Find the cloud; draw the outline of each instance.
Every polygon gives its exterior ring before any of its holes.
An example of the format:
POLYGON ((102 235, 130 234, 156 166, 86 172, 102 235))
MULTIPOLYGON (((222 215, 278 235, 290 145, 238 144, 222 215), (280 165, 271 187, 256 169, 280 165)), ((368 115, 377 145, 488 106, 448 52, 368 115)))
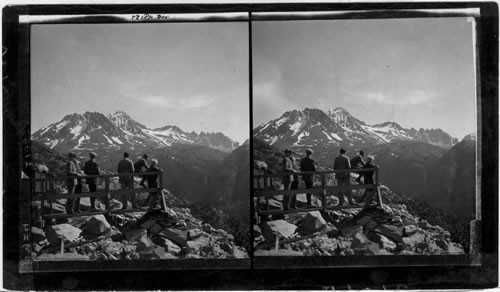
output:
POLYGON ((142 102, 151 106, 172 109, 181 110, 190 109, 211 108, 215 98, 200 94, 191 96, 185 97, 169 97, 158 95, 154 95, 138 97, 133 97, 138 101, 142 102))
POLYGON ((346 93, 351 96, 357 98, 363 98, 373 102, 385 105, 418 105, 427 103, 432 102, 442 94, 431 90, 412 90, 410 91, 403 92, 396 94, 392 92, 388 93, 371 91, 347 92, 346 93))

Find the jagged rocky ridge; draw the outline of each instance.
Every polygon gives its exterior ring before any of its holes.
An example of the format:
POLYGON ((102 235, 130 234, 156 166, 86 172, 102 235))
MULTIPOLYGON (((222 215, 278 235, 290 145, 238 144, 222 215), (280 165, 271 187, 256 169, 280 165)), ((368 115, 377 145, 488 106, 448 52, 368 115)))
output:
POLYGON ((226 152, 230 152, 240 145, 221 133, 206 133, 184 132, 178 127, 169 125, 159 128, 151 129, 133 119, 126 113, 121 110, 107 116, 97 112, 86 112, 82 114, 74 113, 66 116, 60 121, 40 129, 32 134, 32 139, 41 143, 59 152, 65 153, 69 151, 83 152, 94 151, 101 153, 106 153, 121 149, 141 151, 171 146, 177 144, 189 144, 206 146, 226 152))
POLYGON ((308 147, 315 147, 319 145, 330 147, 340 146, 365 147, 397 141, 411 141, 422 142, 448 149, 458 142, 458 139, 452 137, 441 129, 418 129, 413 128, 407 129, 394 122, 389 122, 373 125, 369 125, 353 116, 341 107, 325 112, 319 109, 307 108, 301 111, 297 110, 287 111, 279 118, 263 124, 254 129, 253 133, 254 137, 262 140, 278 148, 289 148, 302 149, 308 147))
POLYGON ((49 225, 43 229, 32 227, 33 257, 36 260, 57 260, 61 259, 102 260, 168 259, 185 258, 249 258, 246 249, 234 243, 235 238, 225 230, 214 228, 209 224, 194 217, 189 208, 181 207, 185 205, 185 201, 178 198, 164 190, 163 194, 169 207, 166 212, 160 209, 144 212, 121 214, 114 214, 107 218, 103 215, 73 217, 66 222, 59 222, 49 225), (61 241, 64 241, 63 252, 61 254, 61 241))
MULTIPOLYGON (((437 225, 432 225, 426 220, 410 213, 405 204, 389 203, 382 207, 372 206, 334 211, 328 211, 322 214, 318 211, 301 212, 285 215, 281 219, 273 218, 253 227, 255 236, 254 240, 255 256, 337 256, 360 255, 431 255, 464 254, 464 247, 452 240, 450 232, 437 225)), ((305 198, 299 198, 300 208, 305 206, 305 198)), ((329 204, 335 204, 337 198, 329 198, 329 204)), ((277 200, 273 203, 275 208, 280 208, 277 200)))

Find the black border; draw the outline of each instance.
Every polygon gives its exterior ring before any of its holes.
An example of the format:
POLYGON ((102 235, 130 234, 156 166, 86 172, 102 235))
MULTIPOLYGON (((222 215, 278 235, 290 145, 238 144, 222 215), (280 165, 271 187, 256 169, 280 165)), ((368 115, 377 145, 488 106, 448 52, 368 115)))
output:
POLYGON ((3 9, 4 78, 3 97, 3 113, 4 229, 4 288, 17 290, 50 289, 112 290, 175 289, 317 289, 329 288, 342 289, 386 288, 390 289, 469 288, 490 288, 498 286, 498 67, 498 5, 494 2, 443 2, 399 3, 324 3, 262 4, 182 4, 154 5, 42 5, 8 6, 3 9), (295 268, 284 265, 271 269, 227 270, 179 270, 157 271, 118 271, 66 272, 27 274, 18 274, 19 242, 19 211, 19 181, 21 162, 20 144, 24 126, 28 121, 29 101, 17 98, 27 69, 22 67, 26 47, 19 42, 26 28, 18 22, 18 15, 74 14, 145 13, 176 13, 304 11, 403 9, 440 9, 445 8, 480 8, 478 43, 481 82, 480 86, 481 124, 481 155, 482 175, 481 179, 482 243, 482 266, 385 267, 373 268, 362 267, 342 268, 318 268, 311 264, 308 268, 295 268))

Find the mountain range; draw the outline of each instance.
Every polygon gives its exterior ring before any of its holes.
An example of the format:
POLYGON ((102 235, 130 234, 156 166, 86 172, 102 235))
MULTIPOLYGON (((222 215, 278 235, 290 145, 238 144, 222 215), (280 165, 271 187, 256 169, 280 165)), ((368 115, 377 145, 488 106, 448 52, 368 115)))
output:
POLYGON ((467 135, 460 142, 440 129, 407 129, 394 122, 389 122, 373 125, 369 125, 352 115, 343 108, 325 111, 307 108, 301 111, 295 110, 285 112, 280 118, 272 120, 255 128, 253 142, 254 164, 264 162, 272 172, 280 172, 283 149, 288 148, 295 152, 296 157, 302 156, 305 149, 312 148, 314 152, 312 156, 319 164, 322 169, 332 169, 333 161, 341 147, 347 149, 347 155, 352 158, 360 148, 376 158, 374 163, 380 166, 380 182, 396 192, 412 198, 422 199, 435 207, 443 208, 453 212, 470 214, 474 210, 475 200, 475 162, 476 138, 474 134, 467 135))
POLYGON ((458 139, 452 137, 441 129, 425 129, 405 128, 394 122, 386 122, 373 125, 369 125, 358 119, 342 108, 339 107, 325 112, 319 109, 309 108, 302 110, 293 110, 285 112, 282 116, 261 125, 254 129, 253 136, 277 148, 286 148, 299 149, 321 147, 347 147, 352 146, 360 148, 398 141, 417 141, 448 149, 457 143, 458 139))
POLYGON ((81 152, 95 151, 101 153, 113 152, 117 150, 140 151, 162 148, 178 144, 187 144, 205 146, 229 153, 239 146, 238 142, 232 140, 220 132, 214 133, 205 133, 185 132, 175 126, 169 125, 159 128, 151 129, 133 119, 126 113, 121 110, 107 116, 97 112, 86 112, 82 114, 74 113, 66 116, 60 121, 40 129, 32 134, 32 140, 39 142, 58 152, 65 153, 70 151, 81 152))

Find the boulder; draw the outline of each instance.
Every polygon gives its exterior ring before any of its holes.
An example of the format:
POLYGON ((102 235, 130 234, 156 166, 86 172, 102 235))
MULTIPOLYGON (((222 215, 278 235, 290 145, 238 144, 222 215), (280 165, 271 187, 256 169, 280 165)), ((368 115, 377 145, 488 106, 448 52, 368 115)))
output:
POLYGON ((112 227, 108 234, 110 234, 109 235, 113 241, 122 241, 125 237, 122 232, 119 231, 116 227, 112 226, 112 227))
POLYGON ((155 245, 151 240, 145 233, 144 235, 137 240, 137 246, 136 251, 139 252, 140 252, 148 248, 154 247, 155 245))
POLYGON ((325 220, 319 211, 312 211, 307 213, 304 217, 300 226, 298 230, 300 234, 311 234, 320 230, 321 230, 326 227, 327 224, 325 220))
POLYGON ((351 243, 351 248, 355 248, 360 246, 363 244, 369 243, 370 241, 365 235, 362 231, 358 232, 353 235, 353 239, 351 243))
POLYGON ((423 229, 427 229, 431 227, 431 225, 425 220, 420 220, 417 224, 417 226, 423 229))
POLYGON ((339 236, 340 235, 340 231, 333 225, 328 225, 326 228, 326 235, 330 238, 335 238, 339 236))
POLYGON ((370 231, 374 229, 378 226, 378 222, 377 224, 374 220, 372 220, 368 221, 364 226, 364 228, 366 231, 370 231))
POLYGON ((361 225, 355 225, 351 226, 348 226, 341 229, 341 232, 344 237, 348 238, 352 238, 356 233, 361 232, 362 232, 363 228, 361 225))
POLYGON ((33 226, 31 229, 31 234, 32 242, 37 243, 46 239, 46 235, 43 229, 38 228, 33 226))
POLYGON ((170 228, 166 228, 161 231, 158 235, 166 238, 174 242, 180 246, 184 248, 187 244, 187 231, 170 228))
POLYGON ((451 242, 448 243, 447 253, 450 254, 463 254, 465 253, 462 247, 455 244, 451 242))
POLYGON ((288 238, 295 233, 297 226, 289 223, 283 220, 276 220, 274 221, 270 221, 264 222, 261 226, 262 233, 267 242, 274 242, 276 237, 277 236, 283 238, 288 238))
POLYGON ((89 238, 95 238, 101 235, 110 231, 111 231, 111 226, 106 219, 103 214, 98 214, 100 215, 94 215, 87 219, 85 233, 89 238))
POLYGON ((205 232, 210 233, 214 232, 216 230, 209 224, 203 224, 202 226, 202 230, 205 232))
POLYGON ((417 226, 413 225, 406 225, 403 230, 404 231, 404 235, 406 236, 410 236, 416 233, 418 230, 417 226))
POLYGON ((369 216, 364 216, 360 218, 361 219, 356 220, 356 223, 359 225, 364 225, 370 221, 371 221, 372 218, 369 216))
POLYGON ((157 233, 161 232, 162 228, 159 224, 154 224, 149 230, 149 232, 153 234, 157 234, 157 233))
POLYGON ((201 236, 202 235, 202 231, 199 229, 193 229, 188 231, 188 236, 189 240, 193 240, 201 236))
POLYGON ((232 253, 233 249, 233 245, 229 244, 231 243, 226 242, 223 242, 219 243, 220 248, 227 253, 232 253))
POLYGON ((190 253, 199 253, 201 250, 203 246, 211 245, 211 242, 210 237, 202 235, 194 240, 187 241, 187 252, 190 253))
POLYGON ((148 219, 148 220, 141 224, 140 227, 146 229, 150 229, 155 223, 156 225, 156 220, 148 219))
POLYGON ((391 225, 383 224, 378 226, 373 230, 373 231, 383 235, 391 239, 397 243, 398 243, 402 242, 403 228, 401 227, 391 225))
POLYGON ((126 239, 130 242, 135 242, 141 238, 143 236, 147 234, 147 230, 142 228, 133 230, 130 231, 125 233, 125 235, 126 239))
POLYGON ((69 224, 65 223, 63 224, 53 225, 46 228, 45 232, 47 239, 50 243, 52 245, 56 246, 60 244, 62 238, 69 241, 75 241, 80 235, 82 231, 78 228, 74 227, 69 224))
POLYGON ((413 218, 409 217, 403 217, 402 220, 403 225, 407 226, 408 225, 416 225, 416 221, 413 218))
POLYGON ((154 236, 152 239, 153 243, 164 248, 165 250, 174 255, 180 254, 182 250, 181 249, 178 245, 166 238, 159 236, 154 236))
POLYGON ((425 233, 421 231, 419 231, 407 237, 403 237, 402 240, 405 248, 408 249, 413 249, 415 246, 416 248, 417 243, 421 242, 425 242, 425 233))
POLYGON ((435 242, 437 246, 443 250, 448 250, 448 242, 446 240, 442 239, 436 239, 435 242))
POLYGON ((368 236, 369 240, 378 244, 381 249, 384 249, 392 251, 397 249, 397 244, 385 236, 381 234, 374 232, 370 232, 368 236))
POLYGON ((236 246, 233 246, 232 257, 235 258, 248 258, 248 253, 244 250, 243 249, 236 246))

